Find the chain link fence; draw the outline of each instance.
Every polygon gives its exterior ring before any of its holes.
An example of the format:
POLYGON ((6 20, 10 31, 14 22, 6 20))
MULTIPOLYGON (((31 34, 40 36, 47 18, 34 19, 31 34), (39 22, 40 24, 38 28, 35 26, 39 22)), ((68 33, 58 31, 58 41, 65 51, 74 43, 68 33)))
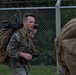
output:
POLYGON ((76 7, 71 8, 69 7, 70 8, 65 9, 67 8, 63 9, 65 8, 61 8, 61 28, 70 20, 74 18, 76 18, 76 7))
POLYGON ((34 14, 36 17, 36 23, 39 24, 39 28, 37 33, 35 37, 34 36, 34 41, 36 48, 40 53, 41 54, 37 59, 33 60, 32 64, 37 65, 55 65, 56 63, 55 55, 54 44, 54 40, 56 35, 55 22, 55 8, 54 7, 50 8, 49 7, 45 8, 32 8, 28 9, 30 8, 22 9, 24 8, 20 9, 8 9, 10 8, 6 9, 5 8, 0 10, 0 27, 3 27, 2 21, 4 21, 9 20, 12 24, 14 21, 14 15, 17 15, 18 19, 18 21, 22 21, 22 18, 25 13, 30 13, 28 12, 33 13, 34 13, 34 14))
MULTIPOLYGON (((55 11, 55 7, 28 7, 30 8, 26 7, 28 8, 0 8, 0 28, 3 27, 2 22, 2 21, 9 20, 12 24, 14 21, 14 15, 17 15, 18 19, 18 21, 22 21, 22 18, 24 14, 30 12, 35 14, 36 18, 36 23, 39 24, 39 28, 37 33, 35 37, 34 36, 34 41, 36 48, 41 54, 41 56, 40 56, 35 60, 32 62, 32 64, 37 65, 56 65, 56 53, 54 47, 54 42, 56 35, 56 21, 55 14, 56 16, 55 11)), ((66 7, 62 6, 64 7, 60 7, 61 13, 60 11, 61 18, 60 23, 61 21, 61 29, 70 19, 71 21, 71 19, 76 17, 76 13, 75 13, 76 11, 76 7, 66 7)))

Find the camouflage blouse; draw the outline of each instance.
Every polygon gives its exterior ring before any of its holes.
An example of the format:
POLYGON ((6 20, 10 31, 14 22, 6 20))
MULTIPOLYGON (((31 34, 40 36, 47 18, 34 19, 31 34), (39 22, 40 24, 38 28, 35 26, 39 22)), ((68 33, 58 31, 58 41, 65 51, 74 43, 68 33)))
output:
MULTIPOLYGON (((23 39, 22 38, 22 34, 18 31, 16 31, 12 36, 7 46, 6 52, 8 56, 9 56, 13 58, 19 58, 20 53, 21 51, 26 52, 27 51, 30 44, 28 40, 25 38, 25 39, 22 45, 20 45, 20 44, 23 39)), ((26 37, 28 37, 29 39, 29 33, 25 31, 27 30, 23 29, 25 33, 26 37)))

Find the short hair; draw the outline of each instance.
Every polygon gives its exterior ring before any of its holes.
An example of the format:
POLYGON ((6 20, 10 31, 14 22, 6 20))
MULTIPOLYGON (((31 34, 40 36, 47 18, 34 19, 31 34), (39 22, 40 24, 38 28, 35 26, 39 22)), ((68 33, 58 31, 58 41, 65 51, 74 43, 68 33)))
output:
POLYGON ((26 20, 28 16, 34 17, 35 18, 34 14, 32 13, 26 13, 23 17, 23 21, 25 21, 26 20))

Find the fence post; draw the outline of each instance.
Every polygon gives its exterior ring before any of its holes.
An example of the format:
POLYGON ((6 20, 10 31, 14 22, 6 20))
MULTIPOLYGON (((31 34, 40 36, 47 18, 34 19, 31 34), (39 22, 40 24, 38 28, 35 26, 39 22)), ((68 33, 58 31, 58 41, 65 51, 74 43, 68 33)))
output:
MULTIPOLYGON (((57 37, 61 29, 61 21, 60 12, 60 8, 61 0, 57 0, 56 5, 56 37, 57 37)), ((58 60, 58 56, 56 54, 57 66, 57 74, 59 74, 59 68, 58 70, 59 65, 58 60)))

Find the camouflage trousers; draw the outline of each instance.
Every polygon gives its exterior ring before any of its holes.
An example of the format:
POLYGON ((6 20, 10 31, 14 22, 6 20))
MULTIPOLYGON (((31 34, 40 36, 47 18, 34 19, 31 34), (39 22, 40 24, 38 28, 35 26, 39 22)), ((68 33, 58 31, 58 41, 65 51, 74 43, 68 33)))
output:
POLYGON ((9 63, 8 61, 8 65, 11 71, 11 75, 30 75, 30 70, 28 66, 29 65, 22 65, 21 63, 17 62, 10 61, 9 63))

